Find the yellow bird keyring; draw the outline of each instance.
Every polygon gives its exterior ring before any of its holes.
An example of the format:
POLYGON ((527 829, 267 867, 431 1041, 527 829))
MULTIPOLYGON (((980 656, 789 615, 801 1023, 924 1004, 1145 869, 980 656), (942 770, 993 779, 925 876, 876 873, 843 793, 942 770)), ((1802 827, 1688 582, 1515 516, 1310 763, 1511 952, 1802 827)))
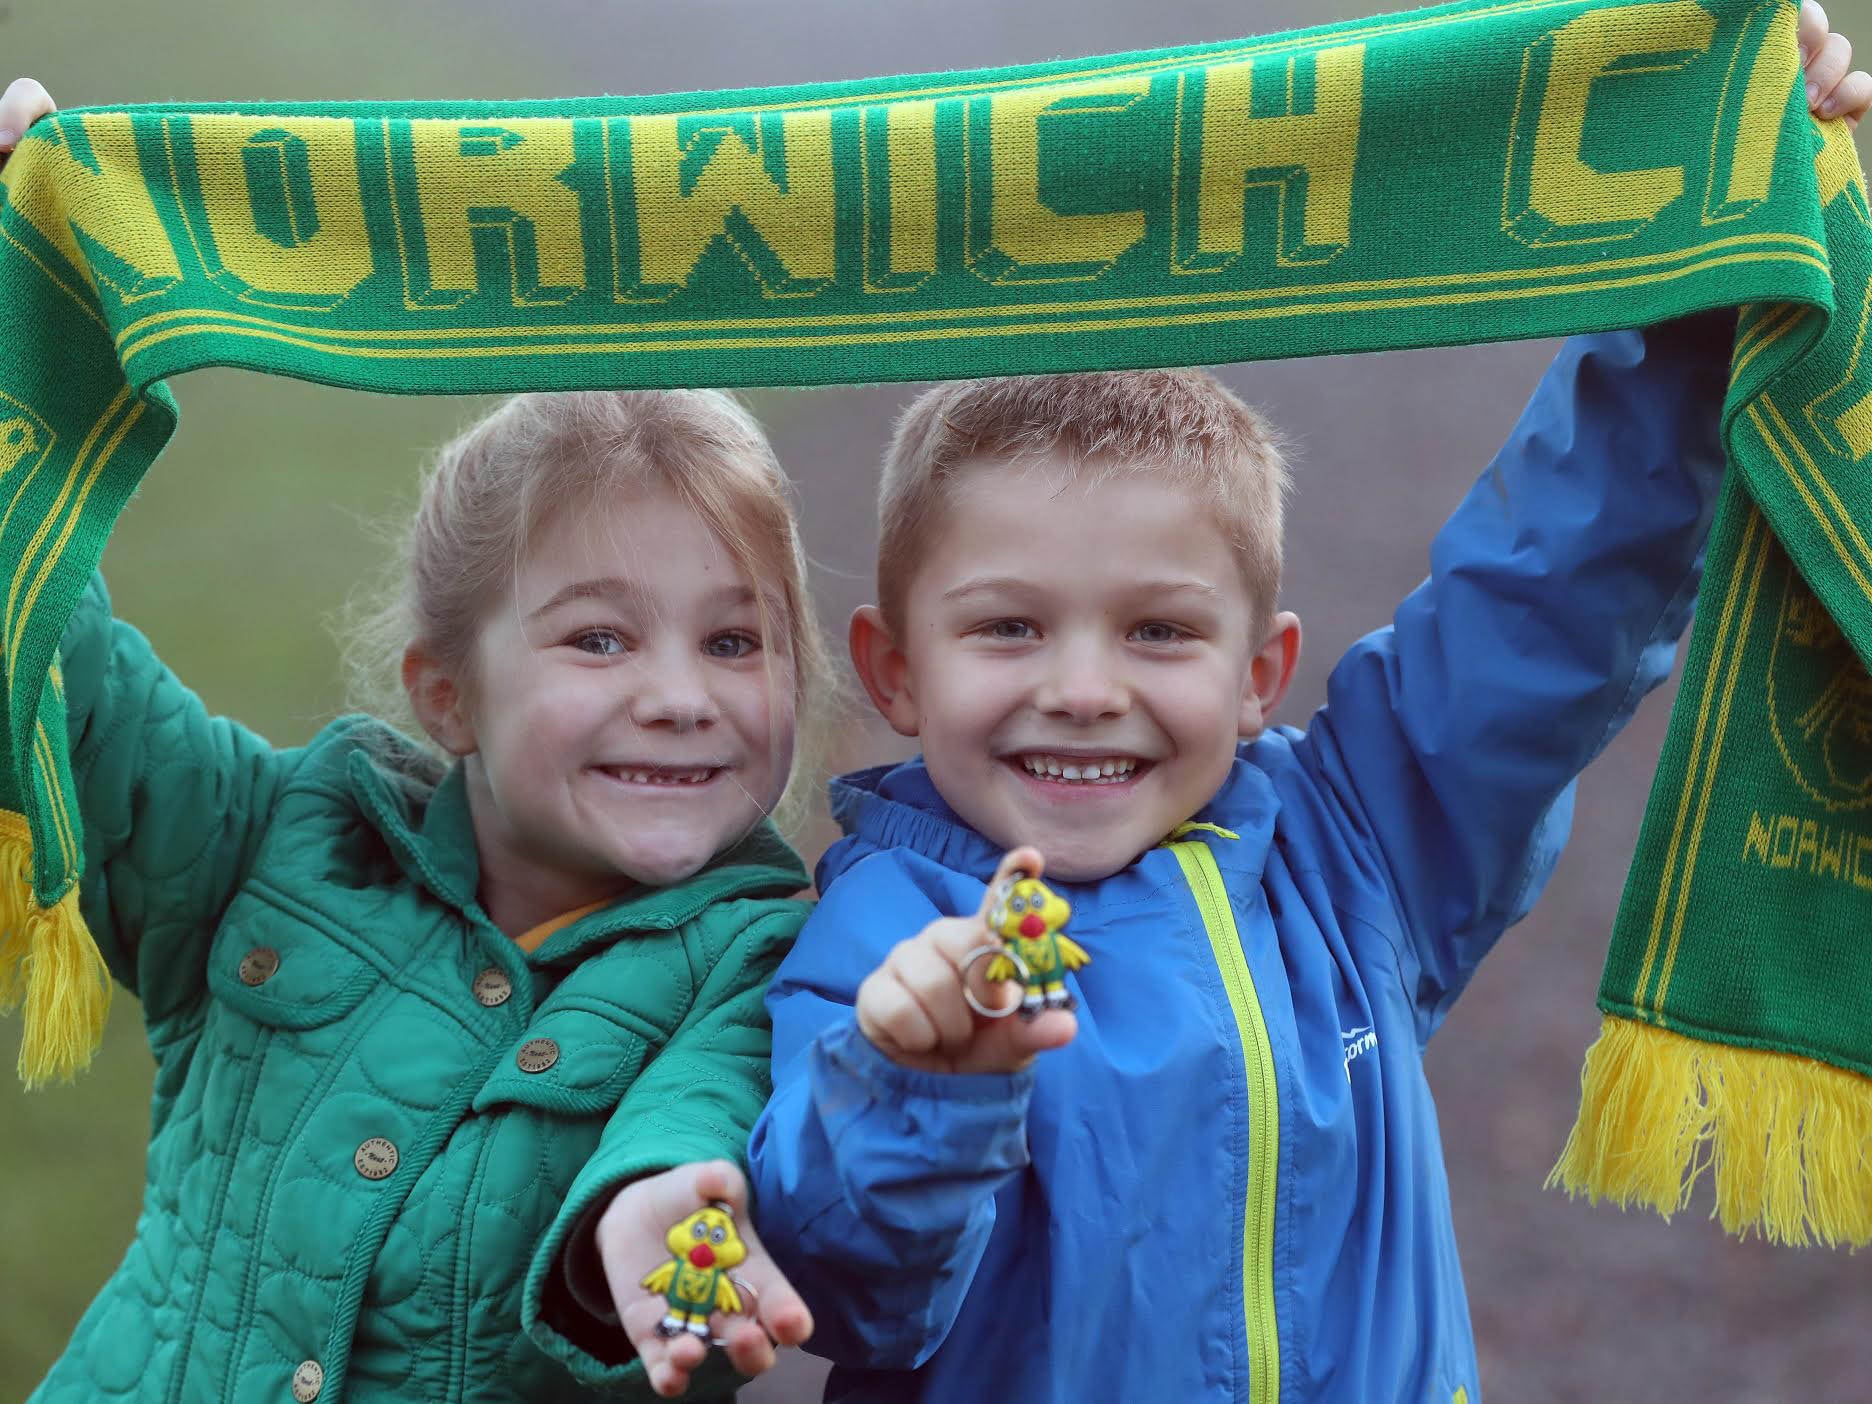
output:
POLYGON ((688 1333, 717 1348, 727 1344, 709 1328, 712 1315, 745 1315, 759 1324, 757 1291, 744 1279, 730 1270, 744 1261, 748 1250, 736 1229, 733 1205, 715 1199, 671 1226, 665 1241, 670 1257, 643 1278, 640 1285, 665 1298, 667 1310, 655 1330, 664 1339, 688 1333))
POLYGON ((999 1019, 1017 1012, 1030 1021, 1048 1010, 1073 1010, 1078 1002, 1065 985, 1065 975, 1089 963, 1090 956, 1063 932, 1072 910, 1066 901, 1040 880, 1041 855, 1032 848, 1019 848, 1003 857, 985 893, 980 918, 991 941, 971 951, 961 964, 964 995, 971 1008, 984 1018, 999 1019), (978 960, 990 960, 984 976, 989 985, 1012 981, 1022 986, 1022 999, 1003 1008, 986 1005, 969 986, 968 977, 978 960))

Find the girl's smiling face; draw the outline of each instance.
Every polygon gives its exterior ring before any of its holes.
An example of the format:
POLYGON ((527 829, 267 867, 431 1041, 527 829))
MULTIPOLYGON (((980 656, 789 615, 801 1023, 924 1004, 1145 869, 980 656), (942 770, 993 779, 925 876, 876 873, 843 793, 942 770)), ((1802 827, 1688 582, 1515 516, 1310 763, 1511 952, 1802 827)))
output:
POLYGON ((614 895, 628 884, 667 885, 683 881, 748 833, 775 805, 787 781, 794 740, 794 683, 786 633, 771 601, 764 611, 755 586, 711 530, 671 488, 659 485, 630 489, 554 519, 528 550, 511 586, 484 619, 471 659, 468 689, 457 693, 436 735, 451 751, 464 756, 481 866, 484 905, 500 919, 491 885, 541 920, 614 895))

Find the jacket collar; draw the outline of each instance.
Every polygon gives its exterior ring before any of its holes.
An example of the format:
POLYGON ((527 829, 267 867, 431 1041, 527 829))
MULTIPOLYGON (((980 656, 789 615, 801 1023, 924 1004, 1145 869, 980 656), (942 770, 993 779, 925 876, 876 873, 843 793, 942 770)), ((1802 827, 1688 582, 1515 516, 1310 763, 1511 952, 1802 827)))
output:
MULTIPOLYGON (((937 793, 920 755, 905 763, 870 768, 833 779, 828 788, 831 813, 845 834, 871 849, 907 848, 949 870, 977 877, 985 882, 992 877, 1002 852, 962 820, 937 793)), ((822 891, 832 875, 825 865, 841 867, 830 850, 821 866, 819 885, 822 891)))
MULTIPOLYGON (((921 756, 899 764, 868 768, 833 779, 828 788, 831 811, 846 837, 826 852, 819 865, 817 879, 820 891, 868 851, 906 848, 946 869, 985 881, 992 877, 1003 851, 967 825, 936 791, 921 756)), ((1248 842, 1228 847, 1237 859, 1264 854, 1279 801, 1265 772, 1249 759, 1259 746, 1286 744, 1273 736, 1242 747, 1221 789, 1189 822, 1238 835, 1248 842)))
MULTIPOLYGON (((407 876, 478 924, 492 927, 477 898, 479 867, 463 767, 458 762, 426 796, 398 778, 362 747, 347 758, 347 774, 362 813, 370 820, 407 876)), ((804 889, 809 878, 798 856, 766 820, 747 837, 688 880, 670 887, 635 886, 554 934, 528 956, 530 963, 540 964, 580 958, 592 948, 632 932, 671 929, 694 918, 712 903, 742 897, 787 897, 804 889)))

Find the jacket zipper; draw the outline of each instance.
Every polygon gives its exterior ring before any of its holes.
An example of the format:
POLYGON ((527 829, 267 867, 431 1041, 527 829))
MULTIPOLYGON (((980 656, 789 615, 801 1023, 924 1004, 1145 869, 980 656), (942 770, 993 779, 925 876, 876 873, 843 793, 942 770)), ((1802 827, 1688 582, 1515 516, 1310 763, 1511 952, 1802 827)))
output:
POLYGON ((1271 1044, 1223 879, 1208 844, 1198 840, 1175 841, 1196 826, 1234 839, 1235 835, 1208 825, 1180 827, 1166 846, 1176 856, 1200 912, 1236 1020, 1249 1092, 1249 1162, 1242 1259, 1245 1323, 1250 1369, 1249 1398, 1252 1404, 1277 1404, 1280 1387, 1280 1355, 1273 1286, 1273 1241, 1280 1133, 1278 1096, 1271 1044))

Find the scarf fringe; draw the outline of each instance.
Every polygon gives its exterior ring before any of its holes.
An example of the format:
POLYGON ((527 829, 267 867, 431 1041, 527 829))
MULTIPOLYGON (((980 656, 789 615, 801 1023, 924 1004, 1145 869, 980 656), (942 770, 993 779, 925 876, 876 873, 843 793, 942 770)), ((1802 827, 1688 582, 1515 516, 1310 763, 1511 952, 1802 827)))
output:
POLYGON ((24 1026, 17 1068, 23 1084, 32 1089, 54 1079, 68 1082, 90 1062, 101 1041, 111 997, 111 985, 106 965, 80 914, 76 887, 50 908, 39 908, 33 894, 31 841, 23 818, 0 812, 0 1013, 24 1006, 24 1026))
POLYGON ((1773 1243, 1865 1246, 1872 1241, 1872 1080, 1799 1055, 1706 1042, 1621 1017, 1606 1016, 1598 1039, 1586 1053, 1579 1117, 1546 1186, 1561 1186, 1571 1195, 1650 1207, 1666 1218, 1688 1206, 1697 1182, 1707 1170, 1713 1178, 1716 1216, 1727 1232, 1742 1237, 1756 1231, 1773 1243))

